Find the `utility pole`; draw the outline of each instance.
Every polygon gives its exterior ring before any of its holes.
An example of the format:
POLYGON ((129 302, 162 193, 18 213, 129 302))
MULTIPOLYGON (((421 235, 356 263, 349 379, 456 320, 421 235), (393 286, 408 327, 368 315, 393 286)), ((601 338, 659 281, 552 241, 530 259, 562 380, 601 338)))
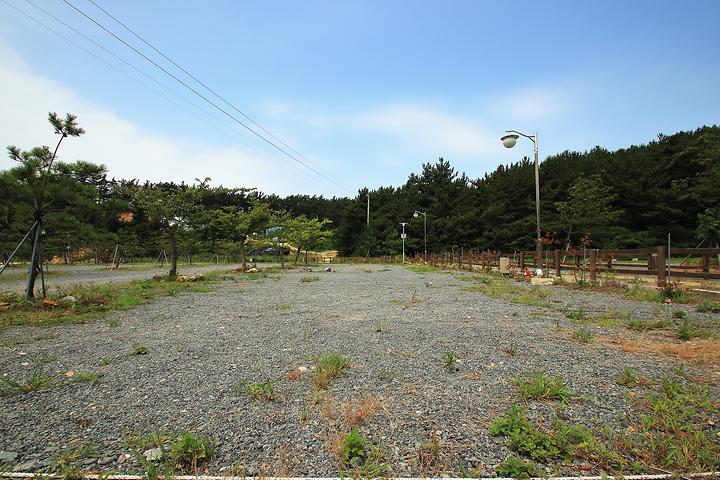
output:
POLYGON ((400 223, 402 227, 401 240, 402 238, 402 264, 406 263, 405 262, 405 242, 406 238, 405 227, 408 224, 405 222, 401 222, 403 223, 400 223))
POLYGON ((367 219, 366 224, 369 228, 370 216, 370 196, 368 191, 367 196, 367 219))

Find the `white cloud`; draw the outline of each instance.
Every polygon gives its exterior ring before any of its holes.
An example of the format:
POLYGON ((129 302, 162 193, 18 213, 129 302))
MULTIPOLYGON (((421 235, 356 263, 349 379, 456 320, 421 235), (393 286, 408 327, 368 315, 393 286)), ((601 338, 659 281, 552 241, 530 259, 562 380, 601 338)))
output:
POLYGON ((574 108, 578 93, 576 88, 567 84, 564 88, 548 87, 532 87, 511 91, 495 97, 492 101, 493 109, 498 115, 513 121, 526 122, 533 122, 554 119, 569 112, 574 108))
MULTIPOLYGON (((254 187, 268 193, 288 194, 298 192, 298 168, 281 162, 275 157, 249 151, 244 147, 208 145, 177 138, 167 138, 140 131, 130 120, 120 117, 104 106, 94 104, 82 98, 72 90, 56 82, 32 73, 16 54, 0 43, 0 101, 4 113, 0 118, 1 146, 13 144, 25 149, 44 144, 54 147, 57 139, 46 119, 49 110, 60 113, 71 112, 78 116, 79 125, 86 129, 87 133, 81 137, 67 139, 60 149, 59 158, 65 161, 84 160, 107 165, 111 177, 157 181, 180 181, 191 182, 196 178, 212 177, 214 185, 254 187)), ((0 168, 13 167, 13 161, 4 156, 0 160, 0 168)))

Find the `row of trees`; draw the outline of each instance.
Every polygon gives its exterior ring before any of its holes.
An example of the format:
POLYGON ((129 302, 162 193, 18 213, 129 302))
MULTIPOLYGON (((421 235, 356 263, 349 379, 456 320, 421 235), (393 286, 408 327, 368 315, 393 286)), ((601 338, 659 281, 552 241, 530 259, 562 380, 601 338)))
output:
MULTIPOLYGON (((109 256, 117 241, 130 256, 155 256, 164 247, 176 261, 178 255, 217 254, 239 255, 244 262, 246 244, 268 244, 279 235, 296 247, 295 261, 303 250, 335 248, 344 256, 395 255, 401 247, 399 222, 407 222, 407 249, 411 254, 423 250, 423 219, 411 217, 416 209, 427 213, 428 251, 435 252, 468 249, 520 250, 533 248, 535 228, 534 172, 529 159, 500 167, 477 180, 455 171, 447 160, 424 164, 419 174, 411 174, 402 186, 360 190, 355 198, 329 198, 301 195, 281 197, 247 189, 210 186, 209 179, 197 180, 193 185, 108 179, 105 166, 82 161, 72 163, 48 162, 52 156, 48 147, 23 152, 13 146, 9 154, 20 163, 0 174, 0 256, 7 257, 41 212, 43 219, 45 256, 58 256, 68 251, 89 255, 109 256), (370 226, 366 225, 366 199, 369 194, 371 207, 370 226), (38 203, 39 185, 47 198, 38 203)), ((587 152, 565 152, 546 158, 541 164, 541 213, 544 241, 553 248, 584 245, 625 248, 652 246, 666 242, 668 233, 676 246, 717 245, 720 229, 720 127, 714 126, 667 136, 661 134, 654 142, 612 152, 599 147, 587 152)), ((50 123, 63 140, 62 128, 77 128, 71 115, 63 121, 53 114, 50 123)), ((19 253, 28 258, 31 250, 27 247, 19 253)))

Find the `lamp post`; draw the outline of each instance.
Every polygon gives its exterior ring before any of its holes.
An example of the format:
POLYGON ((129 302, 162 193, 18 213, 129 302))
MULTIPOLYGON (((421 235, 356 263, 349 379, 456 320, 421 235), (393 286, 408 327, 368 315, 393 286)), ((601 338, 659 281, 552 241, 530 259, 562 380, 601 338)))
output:
POLYGON ((414 217, 417 218, 421 215, 424 217, 424 249, 423 262, 426 262, 427 254, 427 216, 426 212, 422 212, 418 210, 414 211, 414 217))
POLYGON ((541 237, 540 214, 540 195, 539 172, 538 145, 538 138, 537 133, 529 135, 513 130, 508 130, 501 138, 502 143, 506 148, 510 148, 514 147, 519 136, 522 136, 529 139, 533 142, 534 150, 534 162, 536 205, 536 232, 537 236, 536 241, 536 266, 540 265, 542 261, 542 244, 541 237))
POLYGON ((405 238, 406 240, 405 226, 408 224, 405 222, 399 223, 402 227, 401 240, 402 238, 402 264, 406 263, 405 262, 405 238))

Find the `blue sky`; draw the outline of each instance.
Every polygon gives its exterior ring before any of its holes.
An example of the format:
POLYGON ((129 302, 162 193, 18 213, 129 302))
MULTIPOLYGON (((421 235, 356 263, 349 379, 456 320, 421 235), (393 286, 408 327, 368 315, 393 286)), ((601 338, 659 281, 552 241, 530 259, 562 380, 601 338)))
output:
MULTIPOLYGON (((190 180, 210 176, 215 184, 256 187, 266 192, 352 195, 363 186, 398 185, 412 172, 442 156, 473 178, 532 153, 529 141, 507 151, 497 139, 507 128, 539 133, 540 157, 566 150, 587 150, 598 144, 611 149, 652 140, 657 135, 717 123, 720 104, 720 1, 556 1, 534 2, 446 1, 385 1, 147 2, 95 0, 235 105, 307 157, 323 172, 347 186, 346 190, 302 168, 235 125, 85 19, 60 0, 33 1, 211 113, 212 117, 174 99, 195 113, 189 113, 148 90, 0 3, 0 99, 5 114, 0 122, 0 143, 27 146, 53 143, 52 131, 44 124, 47 110, 75 112, 88 135, 63 147, 63 160, 81 159, 107 164, 111 175, 156 180, 190 180)), ((4 0, 58 30, 135 77, 139 75, 23 0, 4 0)), ((159 58, 86 0, 68 0, 153 57, 159 58)), ((11 160, 1 159, 0 168, 10 167, 11 160)))

